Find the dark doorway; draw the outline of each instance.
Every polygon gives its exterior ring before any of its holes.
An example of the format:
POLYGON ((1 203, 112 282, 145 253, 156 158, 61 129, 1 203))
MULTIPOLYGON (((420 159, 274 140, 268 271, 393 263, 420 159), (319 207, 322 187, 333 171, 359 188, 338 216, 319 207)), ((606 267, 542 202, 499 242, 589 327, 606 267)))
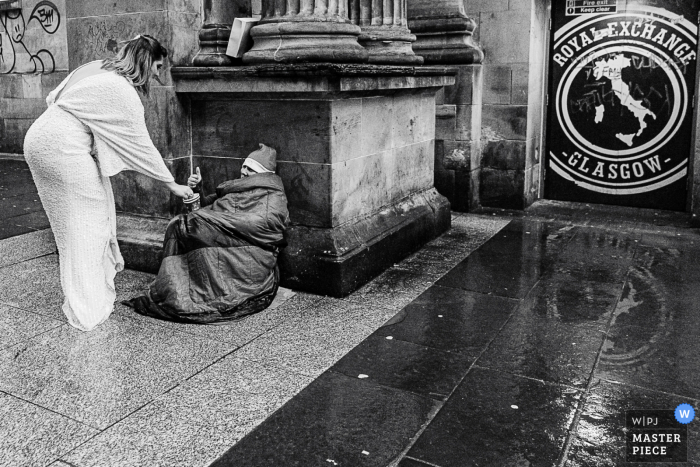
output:
POLYGON ((686 207, 696 73, 699 0, 656 0, 652 2, 617 0, 566 0, 553 3, 548 100, 548 127, 546 153, 545 197, 549 199, 684 211, 686 207))

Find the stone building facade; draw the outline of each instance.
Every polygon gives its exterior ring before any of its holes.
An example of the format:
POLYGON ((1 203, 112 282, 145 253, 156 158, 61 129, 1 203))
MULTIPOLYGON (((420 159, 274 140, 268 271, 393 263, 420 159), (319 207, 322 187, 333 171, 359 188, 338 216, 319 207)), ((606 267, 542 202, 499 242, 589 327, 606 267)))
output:
MULTIPOLYGON (((43 110, 46 94, 80 64, 111 55, 122 41, 143 32, 159 37, 171 52, 163 86, 154 85, 149 99, 144 99, 146 119, 154 142, 178 180, 186 179, 191 154, 206 173, 215 173, 210 185, 236 176, 241 160, 260 138, 279 146, 281 174, 287 185, 295 226, 291 235, 315 238, 324 251, 298 250, 324 259, 305 268, 326 268, 348 284, 330 292, 342 295, 378 271, 360 271, 384 238, 399 240, 406 246, 378 263, 389 264, 445 228, 443 195, 454 210, 467 211, 488 207, 522 210, 542 198, 681 210, 700 215, 700 167, 694 162, 700 152, 695 140, 697 61, 680 40, 697 52, 697 2, 599 0, 601 11, 588 11, 575 0, 299 0, 280 3, 268 0, 21 0, 21 10, 10 6, 20 0, 0 0, 0 154, 20 156, 25 131, 43 110), (666 187, 650 151, 634 153, 634 137, 642 151, 671 130, 659 124, 667 114, 686 123, 675 138, 687 139, 687 157, 675 163, 666 187), (223 54, 234 17, 261 15, 262 19, 252 32, 255 46, 240 60, 223 54), (609 137, 610 150, 601 147, 601 162, 586 152, 606 125, 615 125, 614 114, 631 129, 609 137), (603 49, 628 58, 635 65, 619 71, 621 81, 596 65, 611 59, 603 49), (651 94, 666 85, 678 92, 664 102, 651 94), (603 91, 576 96, 569 82, 603 91), (684 202, 666 206, 653 200, 670 197, 669 189, 684 202), (640 43, 629 50, 619 47, 618 34, 640 43), (650 59, 650 66, 637 65, 656 50, 670 60, 650 59), (643 117, 635 130, 633 116, 647 108, 654 117, 643 117), (410 212, 411 221, 401 225, 401 212, 410 212), (590 23, 576 38, 565 36, 590 23), (643 24, 657 29, 644 38, 643 24), (565 59, 581 64, 580 68, 564 66, 565 59), (559 144, 571 135, 571 148, 559 144), (274 113, 275 125, 265 120, 274 113), (655 176, 643 181, 642 172, 655 176), (663 196, 654 195, 662 184, 663 196)), ((152 245, 159 241, 164 222, 182 207, 157 184, 135 172, 117 176, 114 184, 122 237, 130 239, 143 263, 158 263, 152 245)))

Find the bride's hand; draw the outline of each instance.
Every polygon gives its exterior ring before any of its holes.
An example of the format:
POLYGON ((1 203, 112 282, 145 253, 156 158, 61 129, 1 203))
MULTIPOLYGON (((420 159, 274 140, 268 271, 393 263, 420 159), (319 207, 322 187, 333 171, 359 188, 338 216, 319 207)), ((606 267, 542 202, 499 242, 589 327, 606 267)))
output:
POLYGON ((193 196, 193 190, 185 185, 180 185, 174 182, 168 183, 168 187, 174 195, 184 199, 187 199, 193 196))

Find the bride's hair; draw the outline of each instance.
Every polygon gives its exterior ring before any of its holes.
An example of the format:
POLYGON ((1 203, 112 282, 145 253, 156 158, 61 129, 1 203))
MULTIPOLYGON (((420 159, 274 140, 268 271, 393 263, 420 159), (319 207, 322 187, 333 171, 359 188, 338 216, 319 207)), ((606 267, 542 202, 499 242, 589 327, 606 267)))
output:
POLYGON ((107 70, 114 71, 118 74, 130 80, 134 87, 145 95, 148 95, 150 86, 151 70, 153 62, 163 59, 168 56, 168 52, 156 39, 149 35, 143 34, 125 42, 127 43, 115 56, 104 60, 101 68, 107 70))

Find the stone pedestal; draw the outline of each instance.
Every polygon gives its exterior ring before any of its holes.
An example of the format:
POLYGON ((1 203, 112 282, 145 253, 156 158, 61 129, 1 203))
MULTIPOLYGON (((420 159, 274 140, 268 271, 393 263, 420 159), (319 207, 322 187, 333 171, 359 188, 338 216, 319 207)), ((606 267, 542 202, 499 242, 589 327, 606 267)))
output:
POLYGON ((464 64, 481 63, 483 59, 483 51, 473 43, 472 36, 477 24, 468 17, 464 8, 463 0, 408 0, 408 26, 412 33, 418 37, 413 46, 415 53, 424 58, 426 64, 464 64))
MULTIPOLYGON (((360 65, 306 64, 302 65, 208 68, 174 68, 172 74, 178 94, 190 102, 192 133, 192 149, 195 164, 200 167, 207 192, 225 180, 239 177, 242 160, 262 142, 278 150, 278 174, 282 177, 289 203, 291 223, 288 233, 289 244, 279 259, 284 286, 334 296, 345 296, 450 227, 450 203, 433 189, 433 169, 435 137, 435 93, 443 86, 453 84, 455 70, 438 67, 415 68, 360 65)), ((162 221, 120 217, 120 238, 129 266, 154 271, 159 267, 153 253, 161 247, 147 231, 161 229, 157 237, 162 239, 162 221)), ((188 157, 172 163, 176 179, 183 182, 189 174, 188 157)))
POLYGON ((243 56, 244 64, 321 62, 344 63, 360 63, 368 61, 368 53, 358 42, 360 27, 350 23, 347 8, 348 0, 262 0, 262 18, 258 25, 252 28, 251 33, 254 43, 252 49, 243 56))
POLYGON ((234 19, 239 16, 250 17, 250 1, 240 0, 210 0, 204 2, 204 25, 199 34, 200 49, 193 61, 194 66, 229 66, 234 64, 235 59, 226 55, 227 48, 231 32, 231 27, 234 19))
POLYGON ((350 18, 352 23, 361 27, 361 34, 358 42, 369 51, 369 63, 380 64, 411 65, 423 65, 423 59, 415 54, 411 46, 416 39, 407 26, 407 0, 350 0, 350 18))

